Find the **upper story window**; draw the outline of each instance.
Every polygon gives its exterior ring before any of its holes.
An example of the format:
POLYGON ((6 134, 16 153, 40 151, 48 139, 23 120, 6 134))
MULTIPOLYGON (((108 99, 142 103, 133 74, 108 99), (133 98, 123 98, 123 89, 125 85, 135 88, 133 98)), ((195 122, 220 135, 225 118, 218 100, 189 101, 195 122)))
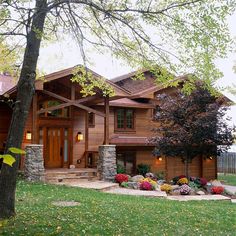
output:
MULTIPOLYGON (((45 113, 40 114, 41 117, 54 117, 65 118, 69 118, 70 116, 69 107, 66 107, 59 109, 45 112, 45 113)), ((56 100, 46 100, 48 101, 44 101, 40 103, 39 104, 39 109, 46 109, 52 107, 57 106, 61 104, 62 103, 56 100)))
POLYGON ((95 113, 91 112, 89 112, 88 115, 88 125, 90 128, 95 127, 95 113))
POLYGON ((115 111, 115 130, 120 131, 134 131, 135 127, 134 116, 134 110, 132 109, 120 108, 115 111))

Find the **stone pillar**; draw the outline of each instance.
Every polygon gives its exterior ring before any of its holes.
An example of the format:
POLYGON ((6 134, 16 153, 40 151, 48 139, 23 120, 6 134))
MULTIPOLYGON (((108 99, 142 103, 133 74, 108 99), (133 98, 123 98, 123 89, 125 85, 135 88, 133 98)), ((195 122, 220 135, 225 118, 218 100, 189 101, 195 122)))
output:
POLYGON ((40 181, 44 181, 45 179, 44 159, 43 158, 43 145, 35 144, 31 144, 26 146, 26 155, 24 167, 24 172, 25 178, 29 181, 34 181, 32 182, 40 181))
POLYGON ((117 174, 116 155, 116 145, 103 145, 99 146, 99 151, 98 168, 98 172, 100 180, 107 181, 113 181, 116 174, 117 174))

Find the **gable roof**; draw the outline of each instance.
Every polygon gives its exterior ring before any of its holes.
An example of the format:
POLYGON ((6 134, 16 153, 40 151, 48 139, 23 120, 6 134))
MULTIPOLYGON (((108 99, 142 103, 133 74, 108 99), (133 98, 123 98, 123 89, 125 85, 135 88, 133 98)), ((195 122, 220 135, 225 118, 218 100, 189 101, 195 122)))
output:
MULTIPOLYGON (((42 77, 35 81, 35 85, 36 89, 41 90, 43 89, 43 84, 48 82, 52 81, 68 76, 72 76, 74 71, 77 67, 83 67, 82 65, 78 65, 73 67, 72 67, 55 72, 48 74, 42 77)), ((130 92, 127 90, 117 85, 111 81, 105 78, 105 79, 108 84, 113 88, 115 92, 115 96, 120 97, 126 97, 130 95, 130 92)), ((91 72, 95 79, 99 79, 103 78, 105 77, 103 77, 97 73, 87 68, 88 71, 91 72)), ((15 92, 17 87, 18 86, 14 86, 8 90, 7 93, 11 94, 15 92)))

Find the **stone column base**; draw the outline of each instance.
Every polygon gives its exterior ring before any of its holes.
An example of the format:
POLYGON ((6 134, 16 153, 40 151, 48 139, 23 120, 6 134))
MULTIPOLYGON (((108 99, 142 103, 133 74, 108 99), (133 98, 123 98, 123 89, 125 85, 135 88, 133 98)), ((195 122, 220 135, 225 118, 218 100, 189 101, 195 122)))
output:
POLYGON ((43 181, 45 181, 45 171, 44 167, 43 150, 43 145, 33 144, 31 144, 26 146, 26 155, 24 169, 24 175, 26 179, 26 180, 34 182, 43 181))
POLYGON ((99 145, 99 150, 98 169, 99 179, 105 181, 113 181, 115 176, 117 173, 116 154, 116 145, 101 145, 100 147, 99 145))

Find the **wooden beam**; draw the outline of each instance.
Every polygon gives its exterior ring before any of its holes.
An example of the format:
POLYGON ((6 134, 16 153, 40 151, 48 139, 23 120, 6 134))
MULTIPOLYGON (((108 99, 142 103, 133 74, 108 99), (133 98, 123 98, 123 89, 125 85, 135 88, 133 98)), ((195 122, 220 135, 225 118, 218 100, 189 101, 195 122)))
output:
POLYGON ((105 145, 109 144, 109 97, 105 97, 104 101, 105 111, 104 126, 104 143, 105 145))
POLYGON ((39 114, 54 110, 59 109, 73 105, 77 107, 85 110, 89 112, 92 112, 100 116, 105 117, 105 114, 96 110, 81 104, 78 103, 86 101, 90 98, 89 97, 83 98, 73 101, 71 100, 56 94, 46 90, 44 90, 40 92, 43 92, 45 94, 55 98, 62 101, 67 102, 62 104, 45 109, 43 109, 37 112, 39 114))
POLYGON ((37 106, 38 96, 36 92, 35 95, 33 97, 32 112, 32 143, 35 144, 37 143, 38 139, 38 128, 37 124, 38 120, 37 117, 38 119, 37 110, 37 106))
MULTIPOLYGON (((55 98, 62 101, 67 102, 71 102, 69 101, 74 100, 74 102, 79 103, 88 102, 86 101, 91 101, 99 97, 100 96, 93 95, 95 96, 90 96, 82 98, 75 100, 71 98, 72 99, 68 99, 64 97, 49 91, 45 90, 41 91, 39 91, 47 95, 55 98)), ((72 92, 71 90, 71 96, 73 95, 74 97, 74 93, 75 91, 72 92)))
POLYGON ((71 100, 66 98, 59 95, 46 90, 42 90, 41 92, 47 95, 55 98, 62 101, 67 102, 71 102, 71 100))
POLYGON ((43 109, 37 111, 37 114, 40 114, 55 110, 64 108, 72 105, 74 103, 71 102, 67 102, 69 103, 65 103, 58 105, 43 109))

